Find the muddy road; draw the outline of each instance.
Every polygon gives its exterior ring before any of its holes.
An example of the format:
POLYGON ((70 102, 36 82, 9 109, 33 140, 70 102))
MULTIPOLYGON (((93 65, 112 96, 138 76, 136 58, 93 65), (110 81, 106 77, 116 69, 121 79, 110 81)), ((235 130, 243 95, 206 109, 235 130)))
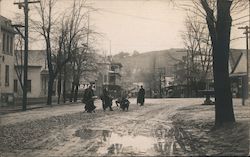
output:
MULTIPOLYGON (((16 155, 21 156, 128 156, 132 155, 137 156, 143 156, 148 155, 152 156, 163 155, 167 156, 176 155, 188 155, 185 150, 189 148, 175 137, 182 135, 172 124, 171 119, 178 111, 178 108, 202 103, 202 99, 191 99, 187 101, 187 99, 156 99, 146 100, 145 106, 141 107, 136 105, 132 98, 130 107, 128 112, 121 111, 118 107, 114 106, 114 111, 109 111, 103 112, 100 107, 101 105, 97 104, 98 108, 96 112, 91 114, 80 112, 82 105, 76 106, 80 109, 68 114, 61 111, 62 115, 48 115, 39 119, 39 115, 32 115, 37 118, 33 120, 18 121, 17 123, 8 124, 1 126, 0 144, 1 146, 0 151, 2 156, 12 156, 16 155)), ((57 110, 63 110, 63 108, 58 108, 57 110)))

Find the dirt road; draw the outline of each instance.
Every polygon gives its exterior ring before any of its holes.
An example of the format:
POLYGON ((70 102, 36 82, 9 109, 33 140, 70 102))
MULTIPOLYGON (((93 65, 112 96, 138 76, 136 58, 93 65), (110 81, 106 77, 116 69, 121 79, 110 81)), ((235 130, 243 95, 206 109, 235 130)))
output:
POLYGON ((29 120, 24 118, 25 116, 21 114, 18 117, 18 114, 8 115, 2 118, 0 141, 1 146, 0 151, 2 156, 12 156, 16 155, 21 156, 110 156, 145 155, 187 155, 184 150, 191 149, 175 138, 179 132, 172 126, 171 117, 176 114, 178 108, 202 103, 202 99, 173 99, 151 99, 146 102, 145 106, 141 107, 136 105, 134 100, 130 100, 131 104, 128 112, 124 112, 115 107, 113 112, 109 111, 103 112, 100 108, 100 104, 97 104, 99 108, 96 113, 89 114, 89 113, 78 112, 82 110, 82 105, 75 105, 72 110, 67 112, 67 107, 54 109, 54 113, 44 109, 43 112, 36 111, 29 113, 32 115, 29 120), (10 118, 10 123, 6 122, 6 117, 10 118), (24 116, 22 121, 20 116, 24 116))

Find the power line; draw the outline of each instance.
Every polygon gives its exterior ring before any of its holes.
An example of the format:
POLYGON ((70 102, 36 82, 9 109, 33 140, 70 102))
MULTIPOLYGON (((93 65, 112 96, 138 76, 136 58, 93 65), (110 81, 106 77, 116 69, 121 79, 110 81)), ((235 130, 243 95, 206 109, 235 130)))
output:
POLYGON ((125 13, 113 11, 102 8, 98 8, 97 11, 106 12, 113 14, 119 15, 126 16, 130 17, 144 20, 152 21, 165 22, 163 23, 168 22, 169 24, 169 21, 165 21, 163 20, 150 18, 141 16, 133 15, 125 13))

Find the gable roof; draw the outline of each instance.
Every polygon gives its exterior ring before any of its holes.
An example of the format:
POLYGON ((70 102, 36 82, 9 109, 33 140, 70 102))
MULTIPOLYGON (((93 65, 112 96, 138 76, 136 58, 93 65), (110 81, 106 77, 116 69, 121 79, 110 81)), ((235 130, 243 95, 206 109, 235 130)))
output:
POLYGON ((229 68, 230 76, 235 76, 239 75, 237 76, 245 75, 247 70, 247 61, 246 52, 243 51, 245 50, 234 50, 234 49, 230 51, 229 56, 229 68))
MULTIPOLYGON (((46 51, 44 50, 29 50, 28 55, 28 65, 31 66, 42 66, 43 69, 45 69, 47 65, 45 64, 47 64, 46 57, 46 51)), ((18 51, 15 51, 16 56, 17 54, 19 65, 21 60, 21 55, 24 55, 20 53, 25 53, 20 51, 21 50, 16 50, 18 51)), ((17 64, 17 61, 15 61, 15 64, 17 64)))
POLYGON ((11 33, 15 34, 16 33, 13 27, 12 26, 11 20, 7 18, 0 15, 0 27, 1 29, 9 32, 10 33, 11 33))

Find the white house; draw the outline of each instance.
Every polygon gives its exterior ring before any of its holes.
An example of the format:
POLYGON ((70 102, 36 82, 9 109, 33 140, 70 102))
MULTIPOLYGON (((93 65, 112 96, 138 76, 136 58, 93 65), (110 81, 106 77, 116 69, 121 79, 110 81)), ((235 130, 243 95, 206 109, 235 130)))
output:
MULTIPOLYGON (((46 60, 46 51, 44 50, 29 50, 28 59, 28 74, 27 93, 27 97, 30 98, 40 98, 45 97, 47 96, 48 82, 48 70, 46 60)), ((16 74, 14 77, 14 92, 16 97, 22 97, 22 92, 21 87, 16 74)), ((22 70, 22 66, 21 64, 16 62, 15 65, 16 70, 22 70)), ((21 55, 21 51, 17 51, 14 53, 16 53, 20 61, 21 55)), ((56 82, 54 87, 53 92, 55 95, 56 87, 56 82)))
POLYGON ((10 103, 13 103, 13 87, 14 67, 14 59, 13 55, 14 47, 14 38, 15 32, 12 26, 11 25, 11 20, 8 19, 0 15, 0 63, 0 105, 6 105, 10 103))

